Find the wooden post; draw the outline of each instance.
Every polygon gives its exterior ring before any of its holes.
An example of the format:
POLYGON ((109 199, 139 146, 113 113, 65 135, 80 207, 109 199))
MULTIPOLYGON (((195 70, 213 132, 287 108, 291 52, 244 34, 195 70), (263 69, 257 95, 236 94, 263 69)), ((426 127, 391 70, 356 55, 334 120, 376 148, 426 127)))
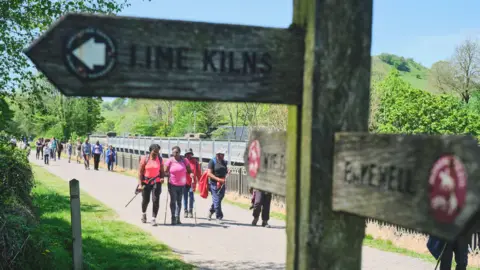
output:
MULTIPOLYGON (((294 122, 301 116, 301 136, 297 136, 297 144, 291 141, 295 136, 289 131, 289 151, 295 151, 298 144, 300 149, 297 166, 289 169, 288 176, 293 177, 300 174, 298 181, 289 178, 287 199, 288 211, 288 250, 287 269, 361 269, 361 254, 365 225, 365 219, 351 215, 332 211, 332 177, 334 146, 334 133, 340 131, 367 131, 369 107, 371 27, 372 23, 372 0, 346 0, 341 2, 318 0, 294 0, 294 25, 306 29, 303 92, 303 102, 301 113, 290 108, 290 126, 296 131, 294 122)), ((293 162, 293 154, 288 160, 293 162)))
POLYGON ((73 248, 73 270, 79 270, 83 269, 83 261, 82 242, 81 221, 80 198, 80 194, 79 181, 75 179, 69 180, 70 193, 71 215, 72 235, 73 245, 72 250, 73 248))

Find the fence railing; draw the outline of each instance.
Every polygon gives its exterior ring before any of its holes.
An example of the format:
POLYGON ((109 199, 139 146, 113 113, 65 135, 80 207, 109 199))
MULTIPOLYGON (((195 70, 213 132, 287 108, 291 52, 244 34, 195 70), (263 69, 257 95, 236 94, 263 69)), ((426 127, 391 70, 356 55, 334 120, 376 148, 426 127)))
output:
POLYGON ((122 137, 90 136, 90 140, 93 144, 98 140, 103 145, 112 145, 120 152, 124 152, 131 153, 148 151, 149 146, 154 143, 161 145, 161 153, 166 156, 169 155, 173 146, 179 146, 183 152, 191 148, 196 156, 201 160, 208 160, 215 155, 215 151, 221 149, 225 151, 227 161, 232 164, 244 164, 244 153, 246 148, 247 142, 243 141, 231 141, 213 140, 191 139, 170 138, 148 137, 136 137, 132 138, 122 137))

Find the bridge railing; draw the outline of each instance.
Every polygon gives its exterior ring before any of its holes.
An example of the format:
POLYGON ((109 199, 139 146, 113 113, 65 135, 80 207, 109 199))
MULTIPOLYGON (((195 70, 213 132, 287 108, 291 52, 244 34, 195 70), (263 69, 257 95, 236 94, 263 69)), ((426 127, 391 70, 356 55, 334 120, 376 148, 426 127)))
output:
POLYGON ((135 153, 148 151, 149 146, 154 143, 159 144, 163 155, 167 156, 170 154, 172 146, 179 146, 183 153, 191 147, 196 157, 203 161, 211 159, 215 155, 215 151, 221 149, 225 151, 227 160, 231 164, 238 165, 244 163, 244 154, 247 142, 243 141, 206 140, 198 139, 165 138, 153 137, 133 137, 135 138, 121 137, 90 136, 90 141, 93 143, 98 140, 102 145, 113 145, 118 152, 135 153))

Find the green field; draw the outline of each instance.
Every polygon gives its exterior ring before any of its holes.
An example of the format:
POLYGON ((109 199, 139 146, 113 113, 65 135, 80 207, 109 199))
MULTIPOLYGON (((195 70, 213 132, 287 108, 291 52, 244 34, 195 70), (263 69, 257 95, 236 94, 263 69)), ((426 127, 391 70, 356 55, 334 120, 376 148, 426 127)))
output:
MULTIPOLYGON (((166 245, 154 240, 150 234, 135 226, 118 220, 114 211, 108 208, 92 197, 82 192, 81 197, 82 224, 84 263, 84 269, 193 269, 194 267, 184 262, 176 255, 166 245)), ((49 256, 54 269, 71 269, 72 265, 71 236, 70 209, 68 183, 38 166, 33 165, 36 183, 33 193, 34 197, 34 204, 38 211, 40 219, 40 225, 35 233, 39 240, 45 243, 47 247, 43 252, 44 256, 49 256)))

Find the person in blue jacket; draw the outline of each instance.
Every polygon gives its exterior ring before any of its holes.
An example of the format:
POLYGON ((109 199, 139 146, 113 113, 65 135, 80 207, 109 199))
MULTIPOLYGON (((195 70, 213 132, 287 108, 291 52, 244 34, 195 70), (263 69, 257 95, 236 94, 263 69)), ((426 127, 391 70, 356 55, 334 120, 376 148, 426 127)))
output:
POLYGON ((114 164, 116 159, 116 153, 112 145, 110 145, 107 150, 106 153, 105 157, 105 161, 107 165, 107 167, 109 171, 113 171, 114 164))

